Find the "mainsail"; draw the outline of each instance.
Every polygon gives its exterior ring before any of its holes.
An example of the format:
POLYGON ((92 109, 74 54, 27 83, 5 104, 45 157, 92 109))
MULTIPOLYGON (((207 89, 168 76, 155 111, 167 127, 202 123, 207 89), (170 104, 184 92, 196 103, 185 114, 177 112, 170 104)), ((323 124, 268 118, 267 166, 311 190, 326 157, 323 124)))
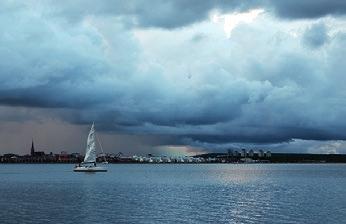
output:
POLYGON ((86 153, 84 159, 84 163, 92 163, 96 162, 96 150, 95 137, 95 133, 94 124, 92 124, 90 131, 88 136, 87 143, 86 153))

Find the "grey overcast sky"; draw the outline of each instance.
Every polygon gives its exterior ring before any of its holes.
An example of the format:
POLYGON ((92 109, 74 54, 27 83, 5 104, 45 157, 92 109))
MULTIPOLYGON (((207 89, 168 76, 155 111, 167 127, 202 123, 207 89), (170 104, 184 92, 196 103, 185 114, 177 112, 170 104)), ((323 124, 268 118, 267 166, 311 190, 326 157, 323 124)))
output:
POLYGON ((263 148, 278 152, 346 153, 346 5, 346 1, 336 0, 289 0, 285 1, 263 0, 242 1, 230 0, 78 0, 29 0, 23 1, 5 0, 0 3, 0 153, 10 152, 22 154, 28 153, 33 137, 39 150, 53 151, 83 152, 89 125, 94 121, 100 138, 107 152, 122 152, 126 154, 141 154, 150 153, 163 154, 176 153, 190 154, 207 151, 223 151, 230 147, 263 148))

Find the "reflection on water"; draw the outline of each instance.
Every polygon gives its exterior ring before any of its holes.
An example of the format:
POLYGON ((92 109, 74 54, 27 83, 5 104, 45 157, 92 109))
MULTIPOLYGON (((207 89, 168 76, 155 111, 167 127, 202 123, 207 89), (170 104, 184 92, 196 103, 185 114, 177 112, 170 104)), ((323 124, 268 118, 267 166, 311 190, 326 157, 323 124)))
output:
POLYGON ((346 214, 346 197, 346 165, 314 165, 234 164, 199 164, 195 165, 151 164, 108 165, 109 172, 96 174, 76 173, 72 172, 73 165, 52 164, 48 165, 31 164, 29 165, 18 164, 14 165, 0 165, 0 223, 185 223, 342 223, 346 214))

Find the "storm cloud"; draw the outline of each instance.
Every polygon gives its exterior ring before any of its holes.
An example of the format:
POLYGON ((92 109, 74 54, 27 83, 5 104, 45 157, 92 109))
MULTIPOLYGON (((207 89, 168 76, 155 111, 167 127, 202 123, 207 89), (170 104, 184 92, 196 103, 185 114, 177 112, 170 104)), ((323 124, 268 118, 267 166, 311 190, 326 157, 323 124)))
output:
POLYGON ((325 25, 326 24, 320 23, 316 24, 315 24, 310 27, 304 32, 303 39, 304 43, 308 46, 312 48, 316 48, 321 47, 321 46, 329 41, 329 37, 327 33, 327 29, 325 25))
POLYGON ((153 0, 149 2, 144 0, 119 0, 115 1, 107 0, 101 1, 96 4, 91 0, 79 0, 75 1, 53 1, 46 9, 49 13, 59 16, 63 16, 70 21, 77 21, 87 16, 93 15, 102 16, 118 16, 122 19, 126 20, 126 24, 131 26, 150 27, 157 27, 169 29, 181 27, 205 20, 209 17, 210 12, 217 11, 222 13, 227 12, 241 12, 257 8, 262 8, 272 12, 278 17, 286 19, 313 19, 331 15, 334 16, 343 16, 346 12, 346 2, 337 0, 307 0, 303 1, 297 0, 288 1, 266 0, 246 0, 242 1, 230 0, 206 0, 202 1, 196 0, 170 0, 166 1, 160 0, 153 0), (130 21, 125 17, 131 17, 130 21))
POLYGON ((227 147, 231 144, 237 143, 266 145, 308 140, 329 141, 346 140, 346 122, 343 118, 346 112, 345 91, 346 20, 344 16, 346 4, 339 1, 292 1, 176 1, 101 1, 97 4, 93 1, 29 1, 25 2, 3 1, 0 17, 0 104, 12 111, 0 113, 0 121, 5 122, 26 120, 40 122, 54 118, 72 125, 83 126, 95 122, 99 131, 109 134, 143 136, 156 136, 160 139, 150 146, 171 145, 185 145, 200 147, 227 147), (251 11, 260 8, 264 11, 249 23, 239 23, 233 28, 229 39, 224 32, 225 22, 212 20, 213 13, 220 15, 251 11))

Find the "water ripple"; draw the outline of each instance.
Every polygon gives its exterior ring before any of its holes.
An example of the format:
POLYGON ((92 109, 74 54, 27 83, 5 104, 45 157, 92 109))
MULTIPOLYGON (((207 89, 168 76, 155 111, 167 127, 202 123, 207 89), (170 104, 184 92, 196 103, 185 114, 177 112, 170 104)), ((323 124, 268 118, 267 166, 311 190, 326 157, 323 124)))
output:
POLYGON ((90 175, 71 172, 72 167, 68 165, 0 165, 0 223, 10 224, 15 223, 125 223, 290 223, 342 223, 346 214, 346 200, 344 196, 346 192, 346 165, 292 165, 256 164, 250 165, 238 164, 178 165, 109 165, 109 173, 90 175))

